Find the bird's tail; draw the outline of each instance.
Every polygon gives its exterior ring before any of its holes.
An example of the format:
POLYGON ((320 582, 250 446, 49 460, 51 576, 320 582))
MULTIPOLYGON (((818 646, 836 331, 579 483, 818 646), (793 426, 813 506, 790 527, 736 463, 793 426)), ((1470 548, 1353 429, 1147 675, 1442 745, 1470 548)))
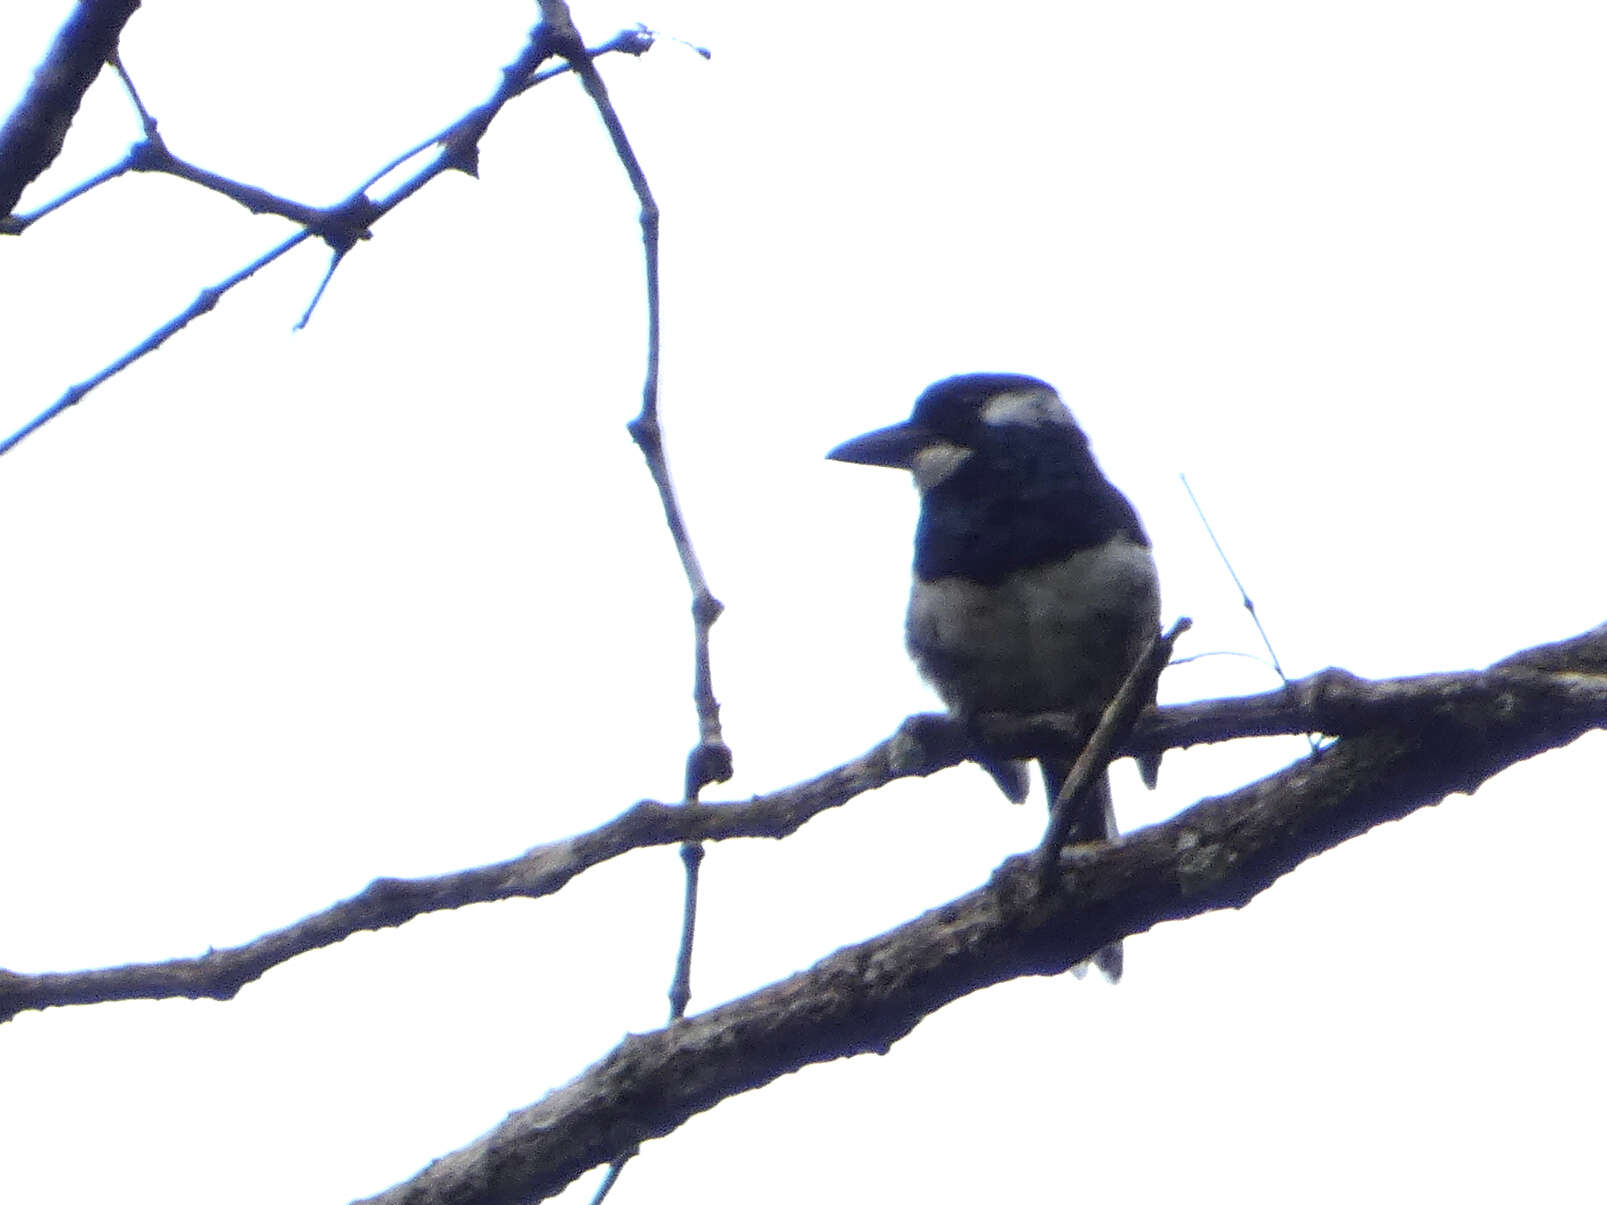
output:
MULTIPOLYGON (((1108 770, 1087 791, 1072 821, 1066 840, 1067 845, 1106 841, 1118 835, 1108 770)), ((1111 984, 1120 981, 1124 965, 1123 943, 1117 941, 1097 951, 1090 960, 1111 984)), ((1048 759, 1039 761, 1050 807, 1071 769, 1071 762, 1048 759)), ((1071 969, 1079 979, 1086 974, 1088 963, 1084 961, 1071 969)))

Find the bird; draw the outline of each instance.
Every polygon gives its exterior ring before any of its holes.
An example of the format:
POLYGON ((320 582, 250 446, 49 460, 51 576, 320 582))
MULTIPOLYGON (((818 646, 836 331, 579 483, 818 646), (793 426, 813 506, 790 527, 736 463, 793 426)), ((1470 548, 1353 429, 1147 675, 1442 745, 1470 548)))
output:
MULTIPOLYGON (((1090 731, 1160 627, 1159 583, 1149 538, 1131 502, 1101 471, 1078 424, 1054 387, 1036 377, 1012 373, 969 373, 942 379, 921 392, 908 419, 850 439, 828 452, 828 460, 910 471, 920 499, 905 631, 907 651, 957 721, 968 726, 977 715, 1070 712, 1090 731)), ((1101 777, 1073 819, 1067 844, 1103 841, 1118 835, 1107 776, 1101 777)), ((1024 764, 985 756, 978 760, 1014 802, 1024 801, 1029 787, 1024 764)), ((1051 806, 1070 770, 1070 761, 1038 759, 1051 806)), ((1096 952, 1092 961, 1112 983, 1122 975, 1123 953, 1119 941, 1096 952)))

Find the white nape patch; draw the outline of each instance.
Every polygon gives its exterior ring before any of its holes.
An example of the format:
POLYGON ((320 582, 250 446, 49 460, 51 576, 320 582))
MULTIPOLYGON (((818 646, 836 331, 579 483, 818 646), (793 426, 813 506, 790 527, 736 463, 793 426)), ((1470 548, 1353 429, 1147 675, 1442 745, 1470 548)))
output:
POLYGON ((1051 425, 1076 426, 1072 416, 1060 397, 1053 390, 1028 390, 997 394, 981 407, 980 416, 984 423, 995 426, 1003 425, 1042 426, 1051 425))
POLYGON ((912 470, 915 484, 919 492, 925 493, 951 476, 973 454, 972 450, 945 441, 932 444, 917 451, 913 457, 912 470))

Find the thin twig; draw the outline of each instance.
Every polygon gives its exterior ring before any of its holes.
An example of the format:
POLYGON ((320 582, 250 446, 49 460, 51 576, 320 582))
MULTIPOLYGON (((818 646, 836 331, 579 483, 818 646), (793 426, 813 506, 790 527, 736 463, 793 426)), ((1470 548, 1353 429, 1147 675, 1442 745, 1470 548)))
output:
MULTIPOLYGON (((435 145, 452 141, 462 118, 397 155, 377 170, 358 186, 358 191, 365 191, 405 163, 435 145)), ((644 27, 638 26, 632 29, 621 31, 608 41, 588 50, 593 58, 610 53, 624 53, 637 58, 657 43, 657 35, 644 27)), ((519 96, 548 80, 573 71, 571 64, 566 62, 535 71, 512 95, 519 96)), ((472 163, 452 165, 473 176, 474 172, 472 163)))
POLYGON ((158 134, 158 126, 156 120, 148 111, 121 59, 119 50, 115 47, 108 56, 106 61, 113 67, 140 119, 142 130, 147 138, 156 138, 158 134))
POLYGON ((336 270, 344 258, 345 251, 341 250, 332 255, 321 280, 300 319, 291 328, 297 331, 305 329, 313 313, 326 291, 336 270))
POLYGON ((632 1156, 628 1154, 618 1158, 610 1165, 604 1177, 592 1198, 592 1205, 601 1205, 616 1183, 625 1165, 632 1156))
MULTIPOLYGON (((695 805, 705 784, 729 780, 732 772, 731 753, 722 738, 711 676, 708 634, 722 607, 708 587, 685 526, 671 482, 657 417, 661 320, 659 261, 659 210, 643 170, 564 0, 539 0, 544 24, 552 28, 559 52, 578 75, 601 118, 638 199, 643 242, 647 319, 647 343, 642 410, 628 429, 644 455, 692 593, 695 637, 694 699, 699 719, 699 740, 687 760, 682 802, 695 805)), ((671 1024, 683 1017, 690 999, 691 957, 694 943, 700 867, 705 853, 700 843, 686 842, 679 848, 684 869, 683 924, 669 994, 671 1024)), ((614 1186, 631 1154, 615 1157, 593 1203, 598 1205, 614 1186)))
MULTIPOLYGON (((173 154, 156 134, 157 122, 144 108, 129 77, 119 61, 115 64, 139 115, 146 139, 134 145, 121 163, 108 168, 34 210, 0 219, 0 234, 19 234, 48 214, 103 183, 130 171, 169 174, 229 198, 254 214, 272 214, 309 226, 327 219, 333 207, 320 207, 298 202, 267 190, 210 172, 173 154)), ((436 145, 456 141, 467 119, 461 117, 392 158, 357 185, 352 195, 363 193, 399 167, 436 145)), ((614 52, 640 56, 655 44, 655 35, 641 26, 620 33, 589 51, 594 57, 614 52)), ((534 71, 508 98, 522 96, 537 85, 573 69, 566 63, 534 71)), ((473 170, 456 161, 449 161, 440 170, 473 170)), ((480 115, 485 106, 477 106, 475 113, 480 115)))
POLYGON ((1272 667, 1283 682, 1289 681, 1267 633, 1260 620, 1255 606, 1214 531, 1185 474, 1179 473, 1180 479, 1191 503, 1218 555, 1241 597, 1242 603, 1252 619, 1270 659, 1272 667))
POLYGON ((134 165, 130 156, 122 161, 105 169, 74 186, 66 192, 25 215, 12 214, 0 219, 0 235, 20 235, 32 224, 95 188, 132 170, 134 165))
POLYGON ((24 439, 77 403, 92 390, 137 360, 154 351, 196 318, 212 311, 224 294, 311 237, 313 233, 304 229, 291 236, 247 266, 213 286, 202 290, 190 305, 154 331, 133 348, 92 376, 66 390, 55 402, 0 442, 0 455, 4 455, 24 439))
MULTIPOLYGON (((75 386, 0 443, 0 456, 81 400, 91 390, 153 350, 200 315, 209 312, 223 294, 310 237, 320 237, 331 249, 331 262, 309 306, 295 326, 303 327, 347 251, 367 237, 375 223, 440 175, 472 162, 479 139, 508 101, 561 71, 538 71, 539 65, 554 53, 544 22, 535 26, 519 56, 503 70, 503 81, 492 98, 368 179, 343 201, 328 207, 307 206, 212 173, 172 155, 157 132, 158 123, 144 107, 126 74, 119 69, 145 130, 145 139, 132 147, 122 163, 103 172, 32 214, 3 219, 0 233, 18 233, 40 217, 94 187, 129 171, 158 172, 173 175, 227 196, 254 213, 273 213, 296 222, 304 228, 235 274, 201 293, 196 302, 158 328, 112 364, 75 386), (408 158, 438 142, 441 152, 380 201, 370 200, 365 190, 408 158)), ((598 48, 599 53, 614 51, 638 55, 651 45, 651 33, 638 29, 624 32, 598 48)))
MULTIPOLYGON (((1218 555, 1240 595, 1242 604, 1249 614, 1268 654, 1272 667, 1282 682, 1287 686, 1290 681, 1263 625, 1255 606, 1214 531, 1185 474, 1179 473, 1180 479, 1187 494, 1218 555)), ((1305 733, 1308 743, 1313 754, 1319 750, 1319 743, 1313 734, 1305 733)))
MULTIPOLYGON (((659 495, 662 509, 691 591, 695 649, 693 694, 699 725, 699 741, 687 757, 683 798, 694 804, 705 786, 730 779, 733 769, 731 751, 723 739, 718 704, 712 685, 710 630, 724 608, 710 590, 681 513, 663 447, 658 411, 661 313, 659 262, 659 228, 660 212, 643 169, 564 0, 541 0, 543 23, 551 28, 555 47, 575 71, 598 112, 638 200, 643 241, 647 306, 647 346, 642 409, 627 427, 645 459, 659 495)), ((703 855, 701 848, 687 845, 680 850, 686 874, 682 935, 669 994, 672 1021, 683 1016, 690 999, 690 974, 698 891, 698 873, 703 855)))
POLYGON ((1095 730, 1077 758, 1051 806, 1050 817, 1034 861, 1041 881, 1047 884, 1055 879, 1060 855, 1083 797, 1106 769, 1133 728, 1146 702, 1154 697, 1157 679, 1168 663, 1176 640, 1193 625, 1191 620, 1181 617, 1166 634, 1152 636, 1142 656, 1135 662, 1114 699, 1107 705, 1095 730))

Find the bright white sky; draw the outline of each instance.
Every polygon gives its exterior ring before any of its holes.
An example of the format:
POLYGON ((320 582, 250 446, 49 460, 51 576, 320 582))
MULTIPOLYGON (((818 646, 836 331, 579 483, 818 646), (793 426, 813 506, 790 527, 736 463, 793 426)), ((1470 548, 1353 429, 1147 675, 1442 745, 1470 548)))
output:
MULTIPOLYGON (((889 3, 818 9, 752 3, 578 2, 575 17, 594 42, 637 19, 714 49, 712 63, 672 44, 604 68, 665 209, 665 425, 691 525, 726 616, 717 628, 714 672, 740 776, 710 798, 742 798, 832 767, 932 704, 899 644, 914 495, 897 477, 823 462, 835 441, 901 416, 924 384, 956 370, 1032 371, 1057 383, 1154 534, 1170 613, 1195 617, 1188 652, 1259 650, 1176 478, 1188 472, 1294 675, 1334 664, 1374 677, 1470 667, 1601 622, 1607 582, 1599 539, 1607 305, 1607 16, 1596 3, 889 3)), ((643 796, 673 799, 693 728, 685 588, 625 422, 639 405, 642 312, 635 205, 591 112, 567 80, 519 101, 485 139, 480 176, 435 182, 348 259, 307 332, 289 333, 324 267, 308 246, 0 462, 5 835, 0 847, 0 966, 32 973, 180 956, 249 939, 388 876, 452 871, 594 826, 643 796)), ((1051 1200, 1584 1200, 1599 1183, 1603 1051, 1599 873, 1607 744, 1591 738, 1305 866, 1241 913, 1170 925, 1130 942, 1125 983, 1026 981, 974 996, 928 1021, 889 1055, 814 1068, 718 1108, 642 1151, 612 1201, 1051 1200)), ((170 1001, 55 1010, 0 1027, 0 1160, 14 1201, 339 1202, 384 1189, 662 1019, 679 911, 680 861, 666 848, 593 870, 555 897, 442 914, 293 961, 225 1004, 170 1001)), ((123 56, 176 154, 318 204, 488 95, 535 14, 531 4, 147 1, 128 28, 123 56)), ((1039 833, 1041 805, 1012 810, 969 768, 883 790, 781 842, 715 845, 707 858, 693 1009, 744 993, 970 888, 1039 833)), ((0 244, 7 432, 286 232, 172 180, 131 178, 0 244)), ((1116 788, 1124 826, 1145 824, 1299 756, 1289 739, 1171 756, 1153 796, 1123 767, 1116 788)), ((117 157, 138 127, 109 77, 97 87, 39 201, 117 157)), ((37 0, 6 16, 0 95, 16 95, 68 6, 37 0)), ((1179 700, 1270 688, 1271 671, 1238 656, 1172 670, 1162 691, 1179 700)))

